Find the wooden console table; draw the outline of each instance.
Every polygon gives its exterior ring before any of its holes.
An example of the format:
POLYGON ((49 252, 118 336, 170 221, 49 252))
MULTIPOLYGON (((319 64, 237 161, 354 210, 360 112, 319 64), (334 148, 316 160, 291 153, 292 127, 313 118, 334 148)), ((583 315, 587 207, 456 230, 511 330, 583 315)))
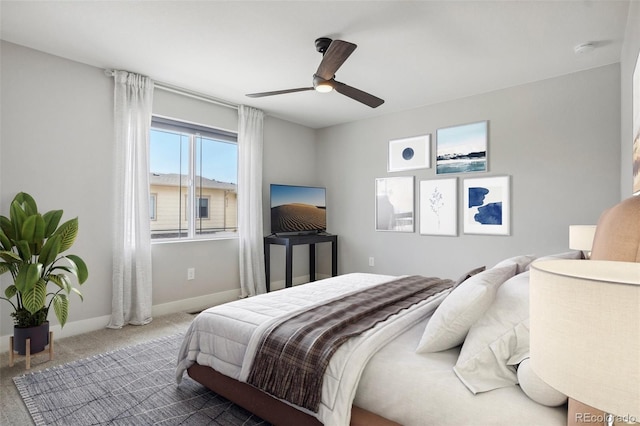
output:
POLYGON ((311 282, 316 280, 315 272, 316 266, 315 244, 326 242, 330 242, 332 246, 332 276, 336 276, 338 267, 337 254, 337 235, 329 234, 305 234, 301 235, 290 235, 282 236, 272 235, 264 238, 265 267, 266 277, 266 291, 270 292, 270 248, 272 244, 285 246, 286 258, 285 287, 292 287, 293 271, 292 263, 293 257, 293 246, 298 245, 309 245, 309 271, 311 282))

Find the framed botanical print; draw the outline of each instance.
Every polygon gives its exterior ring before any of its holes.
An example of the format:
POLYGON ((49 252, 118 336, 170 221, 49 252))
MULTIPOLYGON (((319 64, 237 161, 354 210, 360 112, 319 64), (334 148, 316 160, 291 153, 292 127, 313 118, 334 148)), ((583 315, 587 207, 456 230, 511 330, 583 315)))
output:
POLYGON ((420 181, 420 211, 419 215, 420 219, 419 224, 420 234, 427 235, 457 236, 457 178, 451 178, 447 179, 442 179, 426 180, 420 181))

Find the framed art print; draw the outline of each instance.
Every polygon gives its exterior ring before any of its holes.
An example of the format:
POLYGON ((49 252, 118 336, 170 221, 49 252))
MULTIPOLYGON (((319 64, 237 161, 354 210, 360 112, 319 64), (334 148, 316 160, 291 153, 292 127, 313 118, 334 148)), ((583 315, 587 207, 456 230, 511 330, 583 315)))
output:
POLYGON ((462 173, 473 172, 484 172, 488 171, 487 162, 488 128, 488 121, 479 122, 445 128, 436 130, 436 174, 462 173))
POLYGON ((426 180, 420 181, 420 220, 419 224, 420 234, 427 235, 457 236, 457 178, 444 179, 426 180))
POLYGON ((430 144, 431 134, 424 135, 393 140, 389 141, 388 164, 388 171, 391 172, 425 168, 430 168, 430 144))
POLYGON ((500 176, 498 177, 474 178, 464 179, 463 188, 463 225, 465 234, 510 235, 510 176, 500 176))
POLYGON ((632 193, 640 195, 640 55, 639 53, 632 78, 632 94, 633 98, 632 103, 632 132, 633 137, 632 146, 632 170, 633 180, 632 193))
POLYGON ((375 213, 376 231, 383 231, 408 232, 414 232, 414 176, 400 177, 378 178, 375 183, 375 190, 376 198, 375 213))

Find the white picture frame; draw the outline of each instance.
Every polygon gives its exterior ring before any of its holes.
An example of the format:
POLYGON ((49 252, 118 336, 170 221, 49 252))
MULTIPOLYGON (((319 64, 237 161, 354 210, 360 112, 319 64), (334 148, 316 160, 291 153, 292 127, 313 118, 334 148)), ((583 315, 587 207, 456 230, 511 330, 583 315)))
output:
POLYGON ((468 234, 501 235, 510 235, 511 209, 510 176, 497 176, 495 177, 469 178, 463 180, 463 233, 468 234))
POLYGON ((635 195, 640 195, 640 55, 639 53, 635 66, 632 78, 632 161, 632 193, 635 195))
POLYGON ((488 172, 488 158, 487 154, 488 144, 488 135, 489 121, 480 121, 472 123, 443 128, 436 130, 436 174, 468 173, 477 172, 488 172))
POLYGON ((397 177, 377 178, 375 182, 375 231, 410 232, 414 232, 415 215, 414 211, 415 207, 414 200, 414 176, 397 177))
POLYGON ((457 213, 458 207, 458 178, 447 178, 443 179, 424 180, 420 181, 420 196, 419 231, 421 235, 458 236, 458 217, 457 213))
POLYGON ((431 155, 431 134, 424 135, 397 139, 389 141, 388 150, 388 172, 394 172, 418 169, 431 168, 431 163, 430 159, 431 155))

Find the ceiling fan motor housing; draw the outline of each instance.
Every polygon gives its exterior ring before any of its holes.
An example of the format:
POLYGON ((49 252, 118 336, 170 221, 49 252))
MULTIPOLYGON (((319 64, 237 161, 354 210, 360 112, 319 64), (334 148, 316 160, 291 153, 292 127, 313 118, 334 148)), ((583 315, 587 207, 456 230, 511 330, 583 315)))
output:
POLYGON ((316 50, 320 53, 324 54, 329 47, 331 43, 333 40, 329 38, 323 37, 316 39, 315 42, 316 50))

